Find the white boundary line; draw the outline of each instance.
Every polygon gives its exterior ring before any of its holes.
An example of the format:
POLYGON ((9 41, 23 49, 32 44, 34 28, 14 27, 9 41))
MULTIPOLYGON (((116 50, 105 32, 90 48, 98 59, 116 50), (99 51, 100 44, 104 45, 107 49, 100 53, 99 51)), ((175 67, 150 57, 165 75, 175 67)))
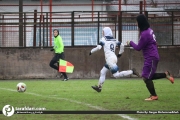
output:
MULTIPOLYGON (((106 109, 98 106, 94 106, 92 105, 87 103, 81 102, 78 101, 65 98, 61 98, 53 96, 49 97, 51 96, 47 96, 39 94, 29 92, 25 92, 25 94, 28 94, 41 97, 52 99, 52 98, 55 99, 69 101, 69 102, 78 104, 90 107, 91 108, 93 108, 97 110, 104 111, 108 109, 106 109)), ((131 117, 125 114, 116 114, 119 116, 125 119, 130 120, 138 120, 136 119, 131 117)), ((16 90, 5 88, 0 88, 2 90, 10 91, 14 92, 18 92, 16 90)))

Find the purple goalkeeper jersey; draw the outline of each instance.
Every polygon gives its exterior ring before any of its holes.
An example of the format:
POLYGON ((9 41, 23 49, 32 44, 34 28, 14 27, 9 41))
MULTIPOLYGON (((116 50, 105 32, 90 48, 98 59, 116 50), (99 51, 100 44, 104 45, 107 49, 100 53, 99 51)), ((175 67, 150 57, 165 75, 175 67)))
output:
POLYGON ((145 59, 154 59, 159 60, 159 56, 158 52, 157 47, 155 36, 153 30, 150 28, 148 28, 148 29, 141 32, 140 34, 140 38, 137 46, 133 41, 130 41, 130 46, 134 48, 134 49, 138 51, 142 50, 144 58, 145 59))

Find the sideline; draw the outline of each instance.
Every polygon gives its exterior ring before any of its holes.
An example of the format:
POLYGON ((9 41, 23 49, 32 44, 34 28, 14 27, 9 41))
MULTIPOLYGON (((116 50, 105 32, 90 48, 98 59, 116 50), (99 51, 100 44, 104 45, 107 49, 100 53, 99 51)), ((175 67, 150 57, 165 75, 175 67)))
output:
MULTIPOLYGON (((27 92, 23 93, 26 94, 28 94, 41 97, 52 99, 62 100, 69 101, 69 102, 78 104, 90 107, 91 108, 95 108, 93 109, 104 111, 105 110, 109 110, 98 106, 94 106, 90 104, 78 101, 65 98, 61 98, 53 96, 49 97, 51 96, 47 96, 35 93, 27 92)), ((136 119, 131 117, 125 114, 115 114, 125 119, 130 120, 138 120, 136 119)), ((18 92, 16 90, 12 89, 4 88, 0 88, 2 90, 10 91, 14 92, 18 92)))

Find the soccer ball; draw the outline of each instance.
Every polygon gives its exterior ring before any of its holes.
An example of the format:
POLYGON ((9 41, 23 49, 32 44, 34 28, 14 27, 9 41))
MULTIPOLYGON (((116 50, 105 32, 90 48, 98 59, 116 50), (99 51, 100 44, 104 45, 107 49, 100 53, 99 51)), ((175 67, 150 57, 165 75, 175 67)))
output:
POLYGON ((17 91, 20 92, 25 92, 27 87, 26 88, 26 84, 21 82, 17 84, 17 91))

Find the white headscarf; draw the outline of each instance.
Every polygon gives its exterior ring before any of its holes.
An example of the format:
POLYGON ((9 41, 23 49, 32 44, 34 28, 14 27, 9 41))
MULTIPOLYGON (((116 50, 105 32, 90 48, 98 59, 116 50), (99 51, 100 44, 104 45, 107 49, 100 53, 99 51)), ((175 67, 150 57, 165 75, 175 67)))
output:
POLYGON ((104 34, 104 36, 113 36, 112 31, 110 27, 105 27, 103 28, 104 34))

